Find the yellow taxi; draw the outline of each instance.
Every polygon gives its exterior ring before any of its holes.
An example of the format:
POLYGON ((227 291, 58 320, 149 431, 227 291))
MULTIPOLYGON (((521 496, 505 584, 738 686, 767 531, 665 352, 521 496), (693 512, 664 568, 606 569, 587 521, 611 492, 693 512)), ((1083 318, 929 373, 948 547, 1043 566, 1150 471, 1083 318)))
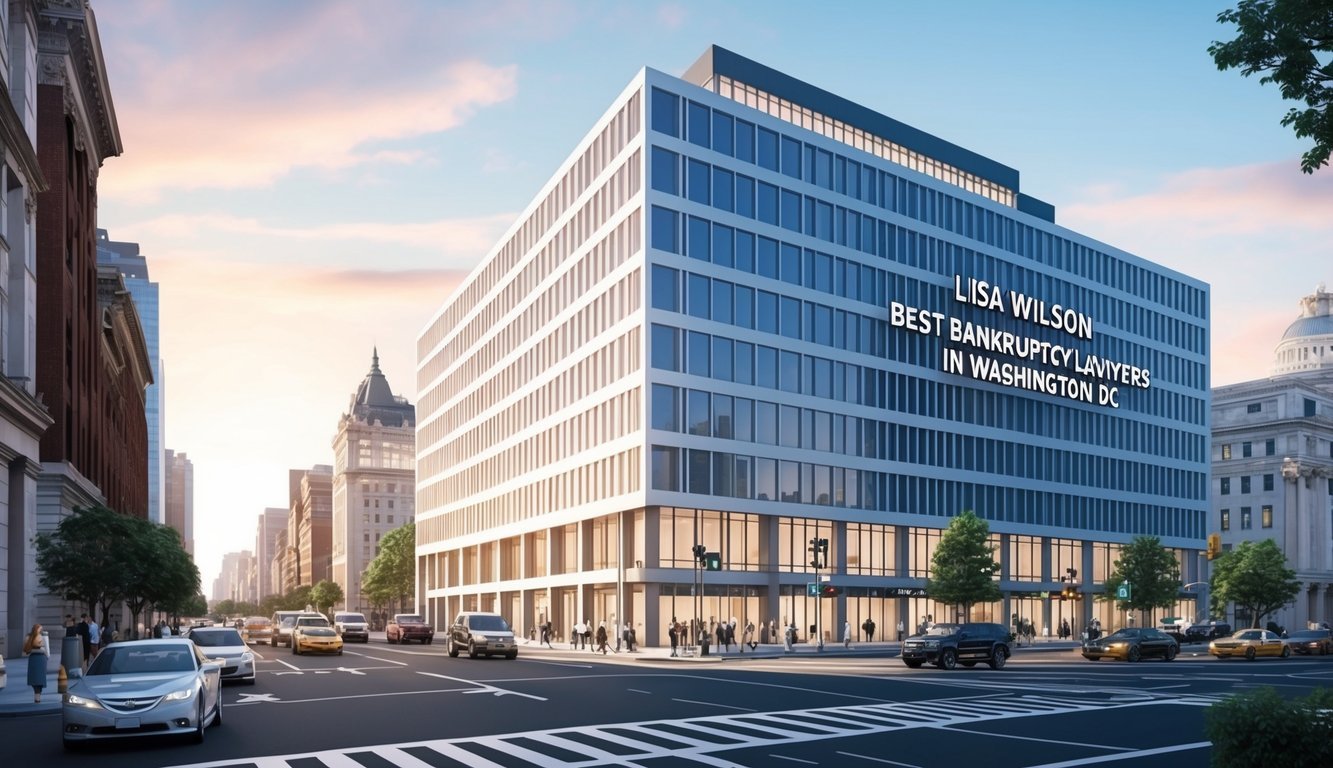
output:
POLYGON ((299 626, 292 631, 292 650, 294 655, 311 652, 343 655, 343 640, 331 626, 299 626))
POLYGON ((1282 637, 1270 631, 1261 629, 1245 629, 1230 636, 1216 639, 1210 642, 1209 653, 1219 658, 1240 657, 1252 660, 1259 656, 1269 656, 1287 658, 1291 655, 1291 647, 1282 637))

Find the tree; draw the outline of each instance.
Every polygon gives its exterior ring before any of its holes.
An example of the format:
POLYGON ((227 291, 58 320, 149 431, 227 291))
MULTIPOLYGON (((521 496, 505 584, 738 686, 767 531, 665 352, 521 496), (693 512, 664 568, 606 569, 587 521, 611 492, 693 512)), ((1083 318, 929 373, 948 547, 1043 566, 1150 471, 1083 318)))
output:
POLYGON ((970 607, 976 603, 998 601, 1002 595, 995 577, 1000 565, 994 559, 995 547, 989 543, 989 525, 969 510, 955 517, 943 533, 932 557, 930 576, 926 586, 927 594, 933 599, 943 603, 963 606, 964 616, 970 615, 970 607))
POLYGON ((1327 164, 1333 149, 1333 63, 1329 63, 1329 53, 1333 51, 1333 0, 1241 0, 1236 8, 1219 13, 1218 23, 1237 25, 1237 38, 1228 42, 1214 41, 1207 50, 1221 71, 1240 67, 1243 77, 1266 72, 1260 79, 1261 84, 1276 83, 1284 99, 1304 102, 1306 109, 1290 108, 1280 124, 1292 126, 1298 138, 1312 138, 1315 146, 1302 156, 1301 170, 1308 175, 1327 164))
POLYGON ((96 615, 96 608, 101 607, 104 622, 112 604, 123 597, 125 574, 124 548, 130 543, 137 520, 101 506, 75 509, 72 514, 61 520, 54 531, 37 535, 34 542, 41 583, 51 592, 66 600, 86 604, 96 615))
POLYGON ((1296 578, 1295 571, 1287 566, 1286 557, 1273 540, 1269 539, 1261 542, 1243 542, 1214 561, 1210 583, 1210 607, 1215 615, 1223 615, 1226 603, 1234 603, 1236 609, 1252 615, 1252 626, 1257 628, 1264 616, 1292 602, 1300 591, 1300 583, 1296 578))
POLYGON ((193 600, 200 591, 200 576, 197 568, 183 546, 179 535, 173 528, 134 518, 134 536, 125 549, 127 576, 125 584, 125 602, 132 615, 132 625, 137 629, 140 615, 150 606, 156 606, 173 613, 177 616, 193 607, 193 600))
POLYGON ((310 597, 312 603, 318 611, 326 613, 336 604, 344 600, 344 593, 340 585, 327 579, 316 583, 311 590, 310 597))
POLYGON ((1161 544, 1160 539, 1152 536, 1138 536, 1122 549, 1105 583, 1106 590, 1098 599, 1116 602, 1117 609, 1127 611, 1140 611, 1171 607, 1177 602, 1181 586, 1179 564, 1174 555, 1161 544), (1116 592, 1122 583, 1130 584, 1130 600, 1116 600, 1116 592))
POLYGON ((380 551, 363 574, 362 591, 373 604, 380 605, 397 600, 400 607, 409 601, 414 601, 416 564, 415 545, 415 524, 408 523, 384 535, 380 542, 380 551))

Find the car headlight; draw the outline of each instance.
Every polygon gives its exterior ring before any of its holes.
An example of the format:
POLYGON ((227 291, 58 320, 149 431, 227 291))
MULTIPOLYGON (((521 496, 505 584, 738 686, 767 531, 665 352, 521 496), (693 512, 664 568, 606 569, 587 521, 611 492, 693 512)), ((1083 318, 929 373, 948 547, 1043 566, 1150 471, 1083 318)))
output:
POLYGON ((479 641, 484 642, 488 641, 488 637, 486 635, 478 633, 474 633, 473 636, 474 639, 479 641))
POLYGON ((196 690, 194 686, 190 686, 189 688, 183 689, 169 693, 164 697, 164 701, 169 701, 188 700, 194 695, 196 690))
POLYGON ((1108 645, 1109 648, 1123 648, 1129 644, 1125 642, 1115 642, 1108 645))
POLYGON ((241 653, 241 661, 245 663, 253 663, 255 657, 253 652, 248 651, 241 653))
POLYGON ((100 703, 95 699, 78 695, 73 693, 67 692, 64 699, 65 704, 93 709, 101 709, 100 703))

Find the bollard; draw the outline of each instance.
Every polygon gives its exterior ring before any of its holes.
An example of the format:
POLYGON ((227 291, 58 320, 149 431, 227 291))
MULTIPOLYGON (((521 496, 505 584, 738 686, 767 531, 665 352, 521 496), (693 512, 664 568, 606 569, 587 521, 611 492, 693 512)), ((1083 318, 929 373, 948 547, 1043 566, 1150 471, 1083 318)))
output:
POLYGON ((82 640, 78 635, 62 637, 61 652, 61 669, 67 672, 76 668, 83 669, 82 640))

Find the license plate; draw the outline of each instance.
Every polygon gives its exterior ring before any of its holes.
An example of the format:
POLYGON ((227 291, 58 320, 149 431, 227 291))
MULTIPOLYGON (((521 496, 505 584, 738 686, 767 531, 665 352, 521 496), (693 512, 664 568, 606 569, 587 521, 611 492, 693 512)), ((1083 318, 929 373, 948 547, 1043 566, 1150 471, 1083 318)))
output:
POLYGON ((115 728, 120 729, 138 729, 140 726, 140 718, 136 717, 127 717, 123 718, 115 718, 115 728))

